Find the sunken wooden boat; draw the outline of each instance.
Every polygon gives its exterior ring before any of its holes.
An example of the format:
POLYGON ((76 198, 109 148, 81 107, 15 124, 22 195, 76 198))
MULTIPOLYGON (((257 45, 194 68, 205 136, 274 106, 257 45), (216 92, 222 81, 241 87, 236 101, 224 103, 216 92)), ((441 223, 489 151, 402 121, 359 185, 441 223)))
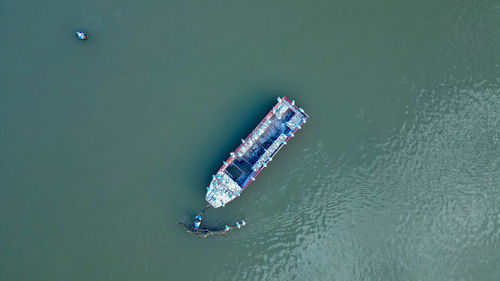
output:
POLYGON ((305 113, 303 109, 296 106, 295 101, 291 101, 286 97, 278 98, 278 102, 250 134, 238 147, 235 151, 230 153, 230 157, 226 160, 218 171, 213 177, 206 194, 206 201, 215 208, 224 207, 227 203, 240 196, 241 192, 251 183, 260 172, 271 161, 273 157, 287 142, 294 134, 306 121, 309 116, 305 113))

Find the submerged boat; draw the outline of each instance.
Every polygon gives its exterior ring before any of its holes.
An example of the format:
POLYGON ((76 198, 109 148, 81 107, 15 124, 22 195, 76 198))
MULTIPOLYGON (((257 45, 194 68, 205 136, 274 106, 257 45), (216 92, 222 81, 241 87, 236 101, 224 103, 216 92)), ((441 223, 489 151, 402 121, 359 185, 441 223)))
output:
POLYGON ((241 193, 249 184, 272 159, 272 158, 305 122, 309 116, 305 113, 303 109, 296 106, 294 101, 290 101, 287 97, 278 98, 278 102, 250 134, 239 146, 235 151, 230 153, 230 157, 224 162, 222 166, 215 175, 213 175, 211 183, 207 188, 206 199, 214 208, 223 207, 229 202, 237 197, 239 197, 241 193))
POLYGON ((192 234, 197 235, 204 237, 210 236, 213 235, 225 234, 230 230, 235 228, 240 229, 244 226, 246 225, 246 221, 243 219, 241 219, 241 224, 238 220, 237 222, 236 220, 235 227, 231 227, 226 224, 223 228, 200 227, 202 218, 201 215, 196 215, 195 217, 192 225, 189 225, 183 224, 186 229, 187 232, 192 234))

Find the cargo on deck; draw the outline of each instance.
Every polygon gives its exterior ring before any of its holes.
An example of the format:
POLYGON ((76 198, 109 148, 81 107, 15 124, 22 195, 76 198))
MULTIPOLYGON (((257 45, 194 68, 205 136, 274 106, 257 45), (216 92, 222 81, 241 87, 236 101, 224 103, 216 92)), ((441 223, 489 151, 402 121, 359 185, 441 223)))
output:
POLYGON ((294 102, 285 97, 281 98, 278 97, 278 102, 272 109, 235 151, 230 153, 230 157, 226 160, 218 171, 213 177, 206 194, 206 200, 215 208, 223 206, 240 195, 241 193, 269 162, 272 161, 272 157, 281 149, 294 134, 306 121, 309 116, 305 113, 303 109, 296 106, 294 102))

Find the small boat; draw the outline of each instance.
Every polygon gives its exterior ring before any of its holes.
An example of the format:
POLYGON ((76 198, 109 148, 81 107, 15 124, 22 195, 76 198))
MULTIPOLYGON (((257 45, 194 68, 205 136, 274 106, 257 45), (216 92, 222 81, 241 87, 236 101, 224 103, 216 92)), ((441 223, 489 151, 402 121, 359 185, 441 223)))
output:
POLYGON ((240 145, 235 151, 230 153, 230 157, 226 160, 216 174, 212 176, 212 180, 210 184, 207 188, 206 201, 215 208, 222 207, 229 202, 240 196, 240 194, 255 178, 267 164, 271 161, 273 157, 287 142, 294 134, 306 121, 309 116, 305 113, 303 109, 296 106, 295 101, 291 101, 286 97, 278 98, 278 102, 250 134, 240 145))
MULTIPOLYGON (((186 231, 194 235, 202 236, 203 237, 207 237, 213 235, 222 235, 226 234, 229 230, 233 229, 235 227, 230 227, 227 225, 224 226, 224 228, 200 227, 202 220, 202 219, 201 215, 196 215, 192 224, 189 225, 180 223, 186 228, 186 231)), ((240 229, 241 227, 246 225, 245 219, 241 219, 241 225, 237 220, 236 224, 236 228, 240 229)))
POLYGON ((84 32, 80 32, 78 31, 77 30, 76 35, 80 40, 87 40, 88 38, 88 34, 84 32))
POLYGON ((184 225, 185 228, 188 233, 199 236, 206 237, 214 235, 225 235, 227 231, 226 229, 203 228, 195 228, 194 226, 190 225, 184 225))

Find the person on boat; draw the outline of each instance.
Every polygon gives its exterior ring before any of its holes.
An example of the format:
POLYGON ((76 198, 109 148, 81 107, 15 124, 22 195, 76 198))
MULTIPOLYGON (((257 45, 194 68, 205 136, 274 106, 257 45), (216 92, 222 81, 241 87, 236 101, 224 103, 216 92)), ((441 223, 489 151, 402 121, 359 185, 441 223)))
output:
POLYGON ((87 40, 88 38, 88 34, 84 32, 81 32, 77 31, 76 33, 77 37, 81 40, 87 40))
POLYGON ((195 216, 194 223, 194 228, 197 229, 198 229, 201 224, 202 218, 200 215, 196 215, 198 216, 195 216))

